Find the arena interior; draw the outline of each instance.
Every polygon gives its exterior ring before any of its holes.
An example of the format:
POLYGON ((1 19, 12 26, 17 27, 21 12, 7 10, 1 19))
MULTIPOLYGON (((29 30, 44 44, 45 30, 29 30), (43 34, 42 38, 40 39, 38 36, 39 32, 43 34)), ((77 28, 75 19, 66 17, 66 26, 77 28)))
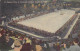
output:
POLYGON ((38 0, 40 1, 36 0, 0 0, 0 51, 80 51, 80 2, 79 0, 73 1, 75 0, 38 0))

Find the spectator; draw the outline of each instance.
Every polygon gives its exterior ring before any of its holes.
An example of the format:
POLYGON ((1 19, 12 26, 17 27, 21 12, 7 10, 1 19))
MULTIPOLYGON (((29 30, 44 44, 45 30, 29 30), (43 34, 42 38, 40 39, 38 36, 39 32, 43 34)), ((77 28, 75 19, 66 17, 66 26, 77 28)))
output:
POLYGON ((24 43, 21 50, 19 51, 31 51, 31 40, 30 39, 26 37, 26 43, 24 43))
POLYGON ((57 47, 57 49, 55 50, 60 51, 60 43, 58 41, 56 45, 57 47))
POLYGON ((1 39, 2 35, 0 32, 0 37, 1 39))
POLYGON ((75 38, 73 41, 74 45, 73 46, 69 46, 71 47, 66 51, 80 51, 80 48, 78 44, 79 42, 78 38, 75 38))
POLYGON ((40 44, 39 45, 39 41, 36 45, 36 51, 42 51, 42 48, 40 44))
POLYGON ((16 40, 14 42, 14 51, 20 51, 22 47, 21 43, 17 37, 16 40))

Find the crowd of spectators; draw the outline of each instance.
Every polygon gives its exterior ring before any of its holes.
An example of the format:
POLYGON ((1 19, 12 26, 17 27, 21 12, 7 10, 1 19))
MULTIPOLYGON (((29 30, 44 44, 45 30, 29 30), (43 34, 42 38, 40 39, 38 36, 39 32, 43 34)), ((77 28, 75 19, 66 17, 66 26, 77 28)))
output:
POLYGON ((11 18, 11 22, 17 22, 22 21, 28 19, 29 19, 42 15, 49 13, 50 12, 43 12, 45 13, 41 12, 42 13, 38 12, 37 14, 27 14, 26 17, 22 15, 23 16, 15 17, 11 18))
POLYGON ((77 38, 70 38, 62 40, 62 39, 58 42, 54 43, 53 46, 56 50, 57 51, 80 51, 80 44, 79 37, 80 39, 79 35, 80 36, 79 34, 77 38))
POLYGON ((0 26, 0 50, 3 51, 7 51, 11 50, 16 51, 41 51, 45 49, 42 49, 46 47, 44 47, 45 41, 40 40, 35 38, 29 37, 25 36, 27 35, 21 34, 16 32, 5 28, 6 27, 0 26))
POLYGON ((43 41, 39 39, 34 38, 27 36, 25 35, 27 34, 21 34, 17 32, 4 28, 6 27, 0 26, 0 50, 3 51, 7 51, 11 50, 16 51, 79 51, 80 49, 80 42, 79 37, 80 39, 80 34, 78 34, 78 36, 73 38, 71 34, 68 38, 69 39, 61 39, 54 42, 50 41, 43 41), (52 42, 52 43, 51 44, 51 42, 52 42), (52 48, 52 49, 51 50, 51 48, 52 48))
POLYGON ((71 34, 80 33, 80 16, 79 18, 72 31, 71 34))
POLYGON ((26 16, 28 14, 33 14, 31 13, 37 14, 37 13, 42 11, 43 13, 44 10, 48 11, 50 10, 47 10, 47 4, 44 9, 43 11, 42 7, 43 3, 42 5, 41 3, 39 8, 38 5, 39 4, 34 4, 35 7, 33 8, 32 9, 32 4, 23 4, 19 3, 21 4, 14 3, 16 4, 10 3, 12 4, 4 4, 3 7, 3 11, 4 15, 3 16, 5 15, 8 19, 9 18, 20 16, 25 15, 26 16), (36 5, 37 7, 36 9, 35 9, 36 5))
POLYGON ((19 8, 21 7, 17 4, 3 4, 7 6, 4 6, 4 15, 8 18, 10 18, 23 15, 23 13, 19 8))

